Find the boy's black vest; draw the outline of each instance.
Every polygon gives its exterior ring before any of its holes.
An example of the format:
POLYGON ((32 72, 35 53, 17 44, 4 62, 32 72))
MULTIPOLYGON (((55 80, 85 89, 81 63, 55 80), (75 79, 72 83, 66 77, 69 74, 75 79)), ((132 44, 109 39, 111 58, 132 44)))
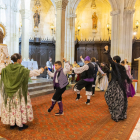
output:
POLYGON ((89 67, 90 68, 82 73, 81 74, 81 79, 94 78, 94 65, 90 63, 87 64, 89 67))

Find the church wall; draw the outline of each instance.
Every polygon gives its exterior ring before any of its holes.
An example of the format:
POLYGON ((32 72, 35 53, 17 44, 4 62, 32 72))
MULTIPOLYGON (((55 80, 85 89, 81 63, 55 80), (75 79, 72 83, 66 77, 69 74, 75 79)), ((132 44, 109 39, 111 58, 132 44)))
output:
POLYGON ((137 31, 136 37, 139 38, 140 38, 140 0, 137 0, 135 4, 135 12, 133 18, 133 31, 135 27, 136 29, 136 22, 138 19, 139 23, 139 29, 137 31))
POLYGON ((92 9, 91 6, 92 1, 85 2, 85 0, 81 0, 81 1, 78 6, 76 12, 77 15, 75 27, 76 32, 79 25, 81 26, 81 31, 80 29, 79 35, 75 36, 79 39, 84 40, 84 39, 89 40, 87 39, 92 40, 94 38, 96 40, 100 40, 100 38, 106 40, 108 40, 110 36, 111 39, 111 34, 108 34, 107 26, 108 22, 111 26, 111 18, 110 14, 111 10, 111 6, 108 3, 102 2, 98 0, 96 2, 96 9, 92 9), (97 28, 97 32, 92 29, 93 25, 92 18, 92 16, 95 11, 98 18, 97 28))
MULTIPOLYGON (((55 12, 55 8, 51 2, 50 0, 46 0, 45 2, 42 0, 40 0, 41 5, 40 20, 39 26, 38 29, 39 29, 37 33, 34 32, 34 19, 33 17, 35 13, 34 4, 34 0, 32 0, 31 3, 30 10, 31 8, 30 18, 30 22, 29 20, 30 24, 29 26, 30 31, 29 29, 30 38, 34 38, 35 36, 47 39, 48 38, 50 40, 52 40, 53 36, 55 39, 55 35, 53 34, 52 33, 51 27, 49 27, 53 24, 54 26, 54 30, 55 28, 56 21, 55 12)), ((22 24, 21 15, 20 16, 20 24, 22 24)))

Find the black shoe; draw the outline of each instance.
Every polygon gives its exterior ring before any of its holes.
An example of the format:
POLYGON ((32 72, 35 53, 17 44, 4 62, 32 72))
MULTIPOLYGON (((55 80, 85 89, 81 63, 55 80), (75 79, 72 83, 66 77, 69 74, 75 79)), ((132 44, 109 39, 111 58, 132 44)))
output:
POLYGON ((49 107, 48 112, 51 112, 53 110, 50 108, 49 107))
POLYGON ((28 125, 23 124, 23 127, 19 127, 19 131, 21 131, 28 128, 28 125))
POLYGON ((90 99, 87 99, 87 102, 84 104, 89 105, 90 105, 90 99))
POLYGON ((77 101, 81 98, 83 97, 79 95, 81 94, 77 94, 77 96, 76 101, 77 101))
POLYGON ((17 127, 16 123, 14 126, 10 126, 10 129, 13 129, 17 127))

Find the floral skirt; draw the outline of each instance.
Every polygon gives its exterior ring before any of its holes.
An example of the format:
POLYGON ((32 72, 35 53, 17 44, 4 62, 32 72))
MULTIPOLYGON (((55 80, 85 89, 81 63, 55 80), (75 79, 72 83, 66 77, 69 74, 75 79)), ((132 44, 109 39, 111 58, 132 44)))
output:
POLYGON ((0 92, 0 116, 1 118, 1 113, 3 101, 1 93, 1 89, 0 92))
POLYGON ((107 104, 109 108, 109 113, 110 111, 111 117, 112 119, 117 122, 117 121, 126 119, 127 117, 127 97, 125 92, 124 94, 124 92, 120 87, 120 86, 117 81, 114 81, 110 82, 110 83, 107 90, 105 94, 105 99, 107 104))
POLYGON ((28 122, 33 121, 33 111, 31 103, 31 101, 29 93, 28 92, 27 99, 27 105, 25 104, 25 100, 23 96, 21 98, 21 102, 20 100, 18 92, 14 95, 12 102, 8 97, 7 102, 6 106, 3 102, 2 106, 1 119, 2 123, 7 125, 14 126, 16 124, 18 126, 22 126, 22 124, 24 124, 28 122))

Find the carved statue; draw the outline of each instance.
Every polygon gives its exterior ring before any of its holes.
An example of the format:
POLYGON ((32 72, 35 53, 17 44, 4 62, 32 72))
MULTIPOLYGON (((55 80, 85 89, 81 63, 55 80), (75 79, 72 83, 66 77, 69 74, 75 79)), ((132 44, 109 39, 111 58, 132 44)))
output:
POLYGON ((92 0, 91 8, 94 9, 96 9, 96 5, 95 0, 92 0))
POLYGON ((33 17, 34 19, 34 27, 37 27, 37 29, 40 22, 40 13, 39 15, 38 11, 37 9, 33 17))
POLYGON ((92 16, 93 25, 93 29, 97 29, 97 24, 98 18, 96 14, 96 12, 94 12, 94 14, 92 16))

